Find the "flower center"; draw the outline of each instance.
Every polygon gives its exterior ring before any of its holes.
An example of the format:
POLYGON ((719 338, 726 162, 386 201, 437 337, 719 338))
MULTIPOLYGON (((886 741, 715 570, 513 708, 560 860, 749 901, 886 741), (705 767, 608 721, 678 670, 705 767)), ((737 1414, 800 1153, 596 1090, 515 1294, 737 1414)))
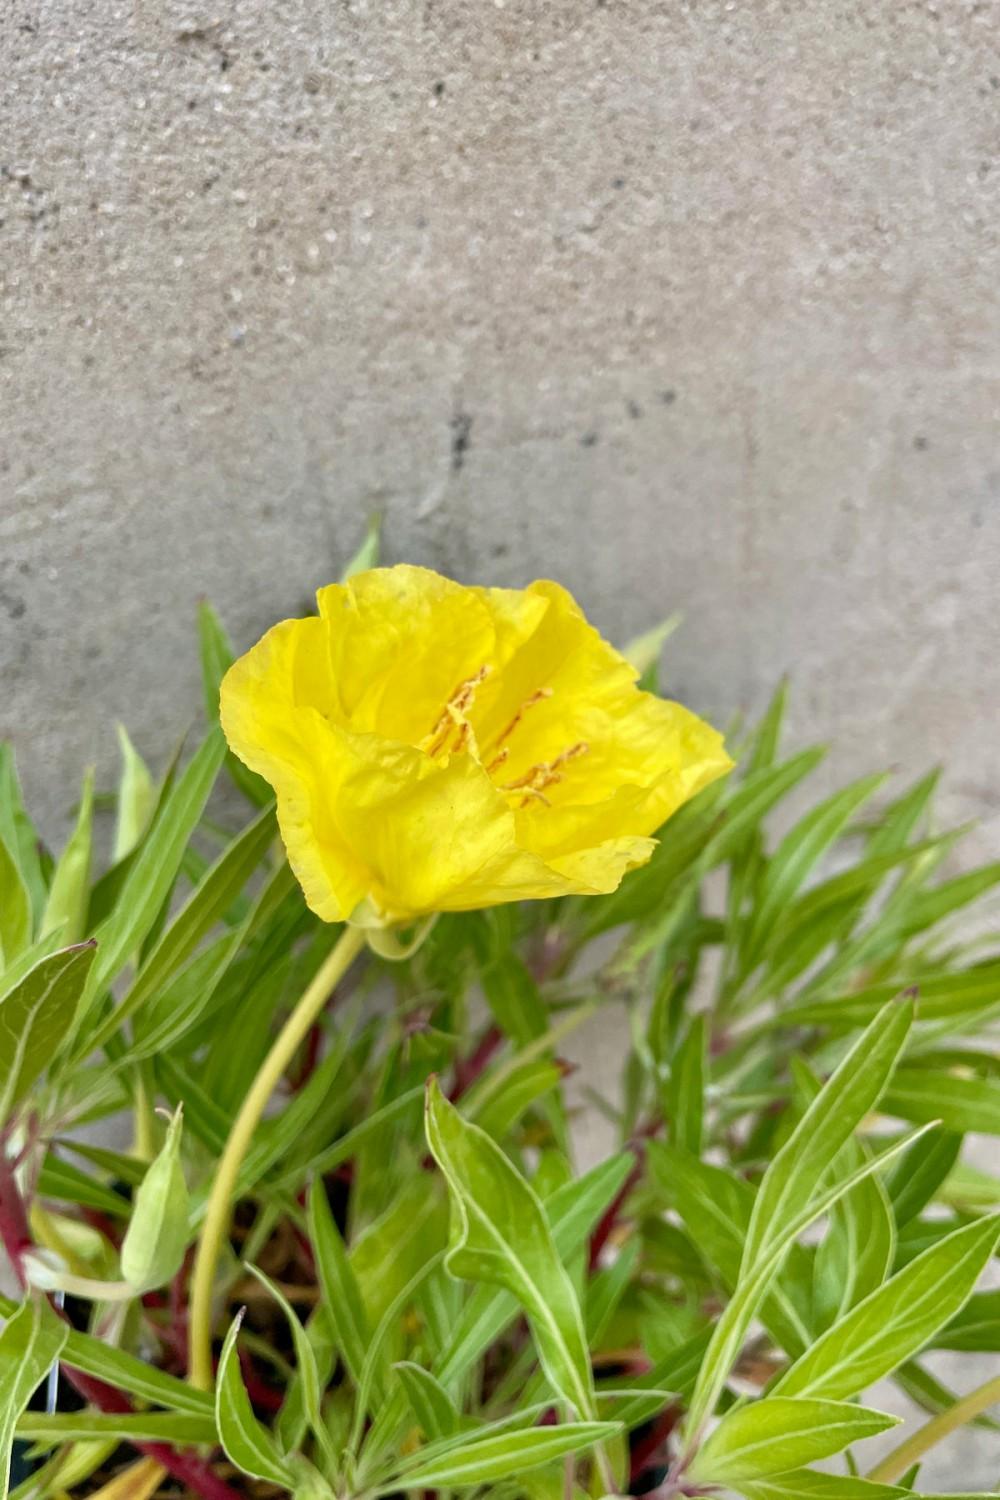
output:
POLYGON ((425 751, 431 758, 436 759, 442 755, 456 753, 466 748, 475 749, 474 733, 467 716, 474 702, 476 690, 489 673, 490 667, 485 663, 473 676, 463 681, 451 695, 433 729, 420 743, 419 748, 425 751))
POLYGON ((524 793, 518 806, 526 807, 534 798, 546 806, 551 805, 544 793, 544 789, 563 780, 562 766, 588 753, 590 746, 584 741, 578 741, 548 762, 541 762, 534 765, 520 777, 510 782, 500 784, 504 791, 524 793))
MULTIPOLYGON (((433 759, 467 750, 479 757, 479 752, 469 715, 474 703, 477 689, 492 668, 484 663, 474 675, 464 680, 453 692, 433 728, 418 746, 433 759)), ((550 760, 536 763, 521 775, 508 782, 496 782, 500 790, 518 796, 517 805, 523 809, 536 799, 546 806, 551 805, 544 789, 564 780, 564 766, 590 751, 586 741, 578 741, 550 760)), ((484 767, 491 777, 510 757, 510 741, 528 711, 537 704, 553 696, 552 688, 541 687, 527 697, 492 745, 492 754, 484 767)))

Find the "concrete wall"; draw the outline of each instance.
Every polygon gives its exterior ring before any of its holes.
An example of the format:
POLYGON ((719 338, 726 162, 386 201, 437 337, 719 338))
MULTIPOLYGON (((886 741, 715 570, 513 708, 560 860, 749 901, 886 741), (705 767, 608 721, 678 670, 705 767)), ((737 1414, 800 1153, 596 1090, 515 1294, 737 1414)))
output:
POLYGON ((999 844, 996 580, 1000 527, 998 229, 1000 74, 995 0, 279 0, 9 0, 0 13, 0 613, 3 671, 0 729, 16 738, 27 783, 56 829, 71 801, 65 782, 91 757, 111 773, 113 717, 124 717, 149 755, 161 755, 198 700, 191 622, 197 597, 209 594, 242 644, 336 573, 373 508, 384 512, 388 554, 503 583, 552 573, 570 584, 606 630, 619 638, 680 607, 688 621, 671 648, 671 688, 717 716, 759 701, 783 668, 793 669, 800 729, 840 739, 842 767, 949 759, 955 811, 985 815, 999 844))

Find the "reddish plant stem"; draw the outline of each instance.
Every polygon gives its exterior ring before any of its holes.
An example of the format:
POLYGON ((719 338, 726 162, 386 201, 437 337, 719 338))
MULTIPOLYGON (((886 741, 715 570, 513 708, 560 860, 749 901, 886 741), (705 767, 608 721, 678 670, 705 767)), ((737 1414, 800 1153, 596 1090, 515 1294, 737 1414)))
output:
POLYGON ((449 1095, 450 1100, 453 1104, 463 1095, 482 1074, 504 1039, 499 1027, 491 1025, 484 1034, 476 1048, 468 1058, 459 1060, 455 1066, 455 1081, 449 1095))
POLYGON ((249 1351, 244 1348, 238 1348, 238 1355, 244 1384, 252 1403, 271 1413, 277 1412, 284 1402, 280 1393, 267 1385, 257 1372, 249 1351))
POLYGON ((658 1451, 671 1435, 676 1426, 681 1414, 680 1408, 674 1404, 665 1409, 653 1423, 650 1428, 635 1445, 630 1456, 630 1484, 638 1480, 658 1451))
MULTIPOLYGON (((23 1266, 23 1255, 33 1245, 26 1209, 11 1165, 0 1145, 0 1237, 21 1288, 28 1289, 23 1266)), ((153 1459, 203 1500, 240 1500, 238 1493, 215 1475, 209 1465, 195 1455, 183 1453, 162 1443, 135 1443, 136 1449, 153 1459)), ((83 1398, 103 1412, 126 1413, 134 1409, 124 1393, 63 1363, 65 1376, 83 1398)))
MULTIPOLYGON (((193 1454, 183 1453, 163 1443, 137 1442, 132 1445, 140 1452, 156 1461, 173 1476, 204 1500, 240 1500, 239 1493, 217 1476, 207 1463, 193 1454)), ((133 1410, 132 1404, 122 1392, 98 1379, 63 1364, 62 1368, 68 1379, 88 1403, 107 1413, 127 1414, 133 1410)))
POLYGON ((23 1254, 32 1247, 32 1239, 26 1211, 16 1179, 14 1170, 0 1142, 0 1238, 19 1284, 23 1290, 27 1284, 23 1266, 23 1254))
POLYGON ((589 1268, 592 1273, 596 1269, 602 1252, 618 1224, 622 1209, 628 1197, 641 1179, 644 1163, 645 1141, 656 1135, 661 1127, 660 1120, 652 1120, 646 1124, 628 1144, 629 1149, 635 1154, 636 1160, 625 1182, 598 1223, 591 1237, 589 1253, 589 1268))

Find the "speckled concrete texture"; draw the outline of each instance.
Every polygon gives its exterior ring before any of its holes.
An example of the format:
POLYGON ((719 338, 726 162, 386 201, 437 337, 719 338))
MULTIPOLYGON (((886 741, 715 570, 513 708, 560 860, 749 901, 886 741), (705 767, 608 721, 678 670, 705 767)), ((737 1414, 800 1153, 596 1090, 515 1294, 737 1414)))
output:
POLYGON ((241 645, 336 574, 375 508, 384 514, 388 554, 503 583, 551 573, 568 582, 609 635, 622 639, 677 608, 687 621, 669 649, 670 689, 716 717, 760 704, 782 669, 793 671, 795 734, 834 739, 836 775, 890 763, 910 772, 947 760, 950 815, 983 819, 975 853, 1000 852, 997 577, 1000 548, 1000 219, 1000 3, 992 0, 273 0, 4 0, 0 27, 0 732, 14 736, 27 786, 50 834, 63 828, 83 762, 112 775, 116 717, 159 762, 199 704, 192 621, 197 598, 212 597, 241 645))

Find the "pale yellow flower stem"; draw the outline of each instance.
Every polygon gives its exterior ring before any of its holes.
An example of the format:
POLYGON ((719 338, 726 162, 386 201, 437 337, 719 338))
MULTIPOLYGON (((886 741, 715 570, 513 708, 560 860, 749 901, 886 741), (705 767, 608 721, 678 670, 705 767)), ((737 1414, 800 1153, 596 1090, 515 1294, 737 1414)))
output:
POLYGON ((189 1338, 189 1380, 197 1389, 211 1390, 213 1382, 211 1347, 212 1297, 217 1264, 229 1228, 240 1169, 271 1096, 335 987, 365 945, 365 933, 357 928, 347 927, 302 995, 270 1049, 241 1105, 217 1168, 199 1240, 192 1277, 189 1338))
POLYGON ((959 1400, 947 1410, 939 1414, 920 1428, 870 1471, 867 1478, 873 1481, 890 1482, 900 1477, 931 1448, 944 1438, 1000 1401, 1000 1377, 995 1377, 959 1400))

